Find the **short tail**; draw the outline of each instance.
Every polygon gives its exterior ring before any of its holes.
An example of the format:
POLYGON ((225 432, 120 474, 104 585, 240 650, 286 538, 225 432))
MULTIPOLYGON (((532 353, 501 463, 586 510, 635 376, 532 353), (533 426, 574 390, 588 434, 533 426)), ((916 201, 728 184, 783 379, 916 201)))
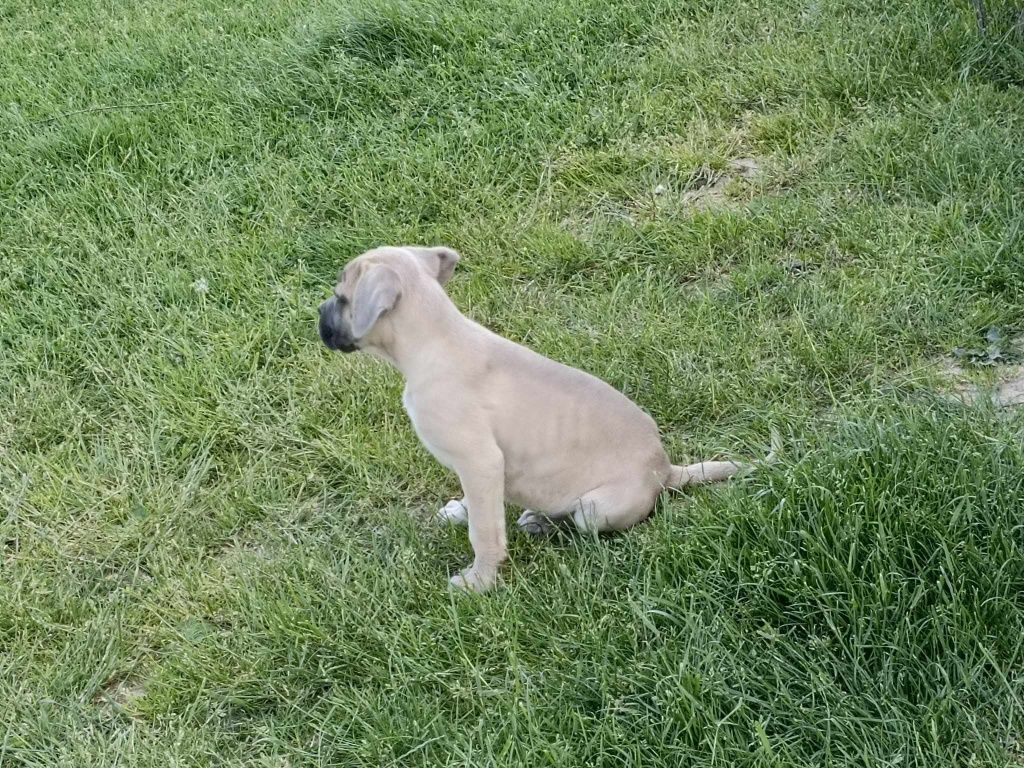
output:
POLYGON ((777 430, 771 429, 771 448, 769 454, 762 460, 750 463, 727 461, 706 461, 684 466, 673 464, 667 487, 674 490, 680 490, 687 487, 723 481, 743 472, 751 471, 774 461, 781 448, 781 435, 777 430))

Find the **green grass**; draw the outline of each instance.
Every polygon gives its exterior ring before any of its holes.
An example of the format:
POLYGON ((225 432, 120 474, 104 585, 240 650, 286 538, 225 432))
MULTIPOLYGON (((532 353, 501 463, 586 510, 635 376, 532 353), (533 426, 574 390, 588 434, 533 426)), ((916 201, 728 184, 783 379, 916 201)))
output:
POLYGON ((938 396, 927 364, 958 346, 977 347, 989 326, 1024 331, 1024 57, 1010 5, 992 2, 987 36, 980 37, 968 2, 583 0, 250 3, 9 0, 0 18, 0 766, 381 766, 390 765, 897 766, 1012 765, 1023 753, 1024 444, 1019 413, 952 405, 938 396), (655 415, 675 458, 760 455, 772 424, 786 433, 781 463, 740 483, 666 499, 651 523, 620 537, 533 542, 513 533, 505 588, 481 600, 450 595, 445 578, 470 558, 465 533, 437 529, 429 517, 458 487, 419 445, 399 407, 400 377, 366 358, 330 356, 315 338, 315 309, 342 263, 376 243, 449 243, 465 256, 450 289, 462 309, 494 330, 609 380, 655 415), (761 172, 726 184, 725 199, 700 208, 684 197, 740 157, 756 157, 761 172))

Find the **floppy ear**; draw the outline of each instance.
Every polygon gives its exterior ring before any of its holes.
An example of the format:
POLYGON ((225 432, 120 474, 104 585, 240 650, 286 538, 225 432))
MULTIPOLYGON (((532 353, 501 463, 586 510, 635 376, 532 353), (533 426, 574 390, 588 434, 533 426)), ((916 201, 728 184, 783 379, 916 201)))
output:
POLYGON ((453 249, 443 246, 434 247, 409 247, 407 248, 424 261, 428 269, 436 278, 441 285, 445 285, 452 275, 456 265, 460 260, 460 255, 453 249))
POLYGON ((351 333, 356 340, 364 337, 373 327, 381 315, 392 309, 400 298, 401 294, 399 278, 396 272, 387 266, 371 266, 360 278, 353 294, 351 333))
POLYGON ((440 246, 433 249, 437 259, 438 264, 437 271, 437 277, 438 281, 441 285, 445 285, 451 277, 457 264, 460 260, 460 255, 454 250, 445 246, 440 246))

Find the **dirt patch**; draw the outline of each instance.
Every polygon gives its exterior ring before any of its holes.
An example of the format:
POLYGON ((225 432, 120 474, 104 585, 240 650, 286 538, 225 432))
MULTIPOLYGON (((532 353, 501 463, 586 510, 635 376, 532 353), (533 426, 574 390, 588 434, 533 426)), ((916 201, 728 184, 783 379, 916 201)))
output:
MULTIPOLYGON (((763 171, 764 160, 754 157, 741 157, 730 160, 722 169, 701 165, 688 173, 674 171, 654 186, 638 189, 633 185, 623 186, 592 197, 586 206, 569 211, 561 218, 560 225, 578 238, 589 240, 595 238, 595 230, 604 225, 622 223, 630 227, 667 217, 686 216, 698 211, 737 208, 750 201, 755 194, 754 184, 763 171)), ((571 176, 580 175, 574 165, 571 176)), ((577 185, 576 180, 570 180, 569 186, 577 185)))
POLYGON ((940 380, 939 391, 942 396, 949 400, 966 404, 972 404, 978 401, 980 394, 980 386, 972 380, 967 371, 954 360, 950 358, 941 358, 932 362, 932 367, 940 380))
POLYGON ((729 202, 728 189, 737 180, 750 180, 756 177, 760 171, 762 164, 758 158, 745 157, 730 160, 725 171, 717 171, 707 168, 700 169, 691 180, 691 188, 682 194, 680 200, 684 205, 701 209, 725 204, 729 202))
POLYGON ((1024 405, 1024 366, 1016 365, 1003 372, 1000 382, 992 396, 994 403, 1001 407, 1012 407, 1024 405))
POLYGON ((144 696, 145 690, 140 680, 130 678, 115 678, 108 682, 94 697, 93 703, 100 707, 109 711, 118 711, 131 709, 132 705, 144 696))
POLYGON ((944 383, 941 392, 950 399, 970 405, 981 403, 987 398, 996 406, 1002 408, 1012 408, 1024 406, 1024 365, 1003 365, 992 369, 992 378, 986 381, 981 381, 953 358, 943 358, 935 363, 935 369, 944 383))

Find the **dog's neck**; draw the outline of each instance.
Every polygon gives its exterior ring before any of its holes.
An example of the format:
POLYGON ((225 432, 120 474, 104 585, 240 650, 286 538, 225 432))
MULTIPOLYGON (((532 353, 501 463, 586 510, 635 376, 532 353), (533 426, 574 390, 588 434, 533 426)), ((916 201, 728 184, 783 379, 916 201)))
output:
POLYGON ((389 363, 400 371, 408 382, 415 383, 419 381, 444 375, 444 362, 452 358, 454 346, 464 346, 466 331, 476 326, 463 315, 443 291, 437 295, 432 291, 417 297, 417 311, 396 313, 394 317, 388 319, 389 325, 386 331, 374 345, 366 350, 389 363), (430 323, 423 323, 423 316, 430 317, 430 323))

